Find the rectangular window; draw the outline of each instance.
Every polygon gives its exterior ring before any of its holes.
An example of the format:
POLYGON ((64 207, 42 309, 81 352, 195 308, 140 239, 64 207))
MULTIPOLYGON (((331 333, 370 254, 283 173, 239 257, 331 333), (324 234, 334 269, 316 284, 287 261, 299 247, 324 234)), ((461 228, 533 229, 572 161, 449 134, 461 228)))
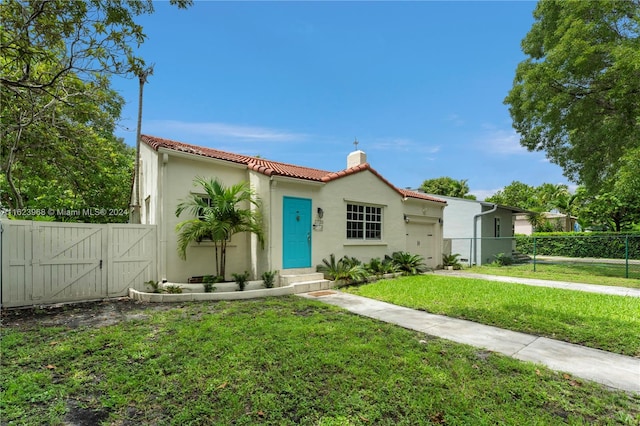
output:
POLYGON ((378 207, 356 204, 347 204, 347 210, 346 235, 347 239, 374 240, 381 240, 382 226, 382 208, 378 207))
MULTIPOLYGON (((211 199, 206 196, 199 196, 199 198, 208 206, 212 205, 211 204, 211 199)), ((212 241, 213 239, 211 235, 207 235, 209 236, 204 236, 198 240, 198 242, 205 241, 212 241)), ((204 213, 200 207, 198 213, 198 218, 203 221, 204 219, 204 213)))
POLYGON ((494 218, 494 231, 495 235, 493 235, 497 238, 500 237, 500 218, 494 218))
MULTIPOLYGON (((205 196, 199 196, 199 197, 209 208, 211 205, 211 200, 209 197, 205 196)), ((202 208, 200 208, 198 212, 198 218, 202 220, 204 220, 204 214, 202 210, 202 208)))
MULTIPOLYGON (((206 196, 202 195, 198 197, 200 197, 208 207, 211 207, 211 199, 206 196)), ((198 218, 201 220, 204 220, 204 213, 200 207, 198 214, 198 218)), ((202 238, 200 241, 212 241, 213 239, 211 235, 202 238)), ((229 234, 226 239, 227 243, 231 241, 231 237, 229 234)))

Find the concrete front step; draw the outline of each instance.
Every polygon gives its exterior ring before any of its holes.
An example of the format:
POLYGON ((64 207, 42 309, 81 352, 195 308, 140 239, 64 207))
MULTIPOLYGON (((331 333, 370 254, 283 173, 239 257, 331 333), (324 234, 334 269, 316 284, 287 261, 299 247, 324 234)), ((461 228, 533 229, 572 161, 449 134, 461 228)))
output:
POLYGON ((321 290, 325 290, 333 287, 334 282, 329 280, 321 279, 322 280, 317 280, 293 283, 292 285, 294 288, 294 294, 311 292, 321 290))
POLYGON ((530 261, 531 257, 525 254, 520 253, 516 251, 512 252, 512 258, 514 263, 526 263, 530 261))
POLYGON ((321 273, 303 273, 301 274, 294 274, 280 275, 280 286, 287 286, 291 284, 305 282, 319 281, 324 280, 324 275, 321 273))

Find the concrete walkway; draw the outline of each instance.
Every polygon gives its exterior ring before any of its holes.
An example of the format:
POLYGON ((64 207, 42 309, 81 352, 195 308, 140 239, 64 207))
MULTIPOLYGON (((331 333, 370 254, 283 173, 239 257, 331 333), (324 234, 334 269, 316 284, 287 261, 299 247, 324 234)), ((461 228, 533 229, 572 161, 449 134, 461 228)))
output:
POLYGON ((326 290, 298 295, 305 298, 318 300, 325 303, 338 306, 360 315, 395 324, 399 326, 457 342, 482 348, 497 352, 522 360, 542 364, 554 370, 566 372, 577 377, 594 381, 616 389, 640 393, 640 359, 616 354, 550 339, 479 324, 474 322, 436 315, 334 290, 326 290))
POLYGON ((536 286, 549 287, 572 290, 621 296, 640 297, 640 289, 623 287, 588 284, 569 282, 555 281, 505 276, 490 275, 470 273, 462 271, 454 271, 436 270, 433 274, 458 277, 482 279, 487 280, 522 284, 536 286))

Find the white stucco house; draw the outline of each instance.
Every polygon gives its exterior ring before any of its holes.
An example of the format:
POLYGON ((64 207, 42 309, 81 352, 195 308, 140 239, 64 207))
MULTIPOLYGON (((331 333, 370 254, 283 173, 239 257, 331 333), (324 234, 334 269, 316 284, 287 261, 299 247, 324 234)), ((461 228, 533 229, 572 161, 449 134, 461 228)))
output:
POLYGON ((158 281, 186 282, 189 277, 215 273, 213 261, 213 245, 205 241, 189 245, 186 262, 178 257, 176 224, 189 218, 184 212, 179 218, 175 213, 177 205, 191 193, 199 193, 193 183, 194 177, 217 178, 227 186, 247 180, 261 200, 266 242, 263 249, 255 236, 236 233, 228 244, 226 274, 249 271, 254 279, 266 271, 279 271, 281 275, 313 273, 322 260, 333 254, 338 258, 347 255, 365 261, 398 251, 406 251, 423 256, 428 266, 435 267, 441 263, 443 211, 448 202, 436 196, 396 188, 367 163, 365 152, 359 151, 349 153, 345 170, 332 172, 216 150, 151 136, 142 135, 140 190, 142 224, 158 224, 158 281))
POLYGON ((514 249, 514 223, 516 214, 526 212, 522 209, 481 201, 428 194, 431 196, 441 198, 447 202, 447 207, 444 212, 443 236, 445 240, 444 252, 448 254, 460 254, 461 263, 471 265, 480 265, 493 262, 496 255, 503 253, 507 256, 511 256, 514 249))

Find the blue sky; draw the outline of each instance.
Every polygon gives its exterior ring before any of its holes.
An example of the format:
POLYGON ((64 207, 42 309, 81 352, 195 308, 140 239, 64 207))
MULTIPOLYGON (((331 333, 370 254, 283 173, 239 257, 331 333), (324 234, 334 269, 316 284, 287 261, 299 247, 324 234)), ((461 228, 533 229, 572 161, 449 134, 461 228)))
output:
MULTIPOLYGON (((155 66, 144 92, 143 133, 208 147, 333 171, 344 169, 355 138, 373 167, 396 186, 417 188, 425 179, 446 176, 467 180, 472 192, 482 199, 515 180, 538 186, 541 182, 568 183, 558 166, 548 163, 543 152, 532 153, 521 147, 503 100, 511 87, 516 66, 524 57, 519 44, 532 25, 535 2, 215 2, 195 1, 192 7, 183 11, 157 1, 155 14, 139 19, 149 37, 138 53, 155 66)), ((138 80, 114 79, 114 87, 127 101, 118 135, 134 145, 138 90, 138 80)))

